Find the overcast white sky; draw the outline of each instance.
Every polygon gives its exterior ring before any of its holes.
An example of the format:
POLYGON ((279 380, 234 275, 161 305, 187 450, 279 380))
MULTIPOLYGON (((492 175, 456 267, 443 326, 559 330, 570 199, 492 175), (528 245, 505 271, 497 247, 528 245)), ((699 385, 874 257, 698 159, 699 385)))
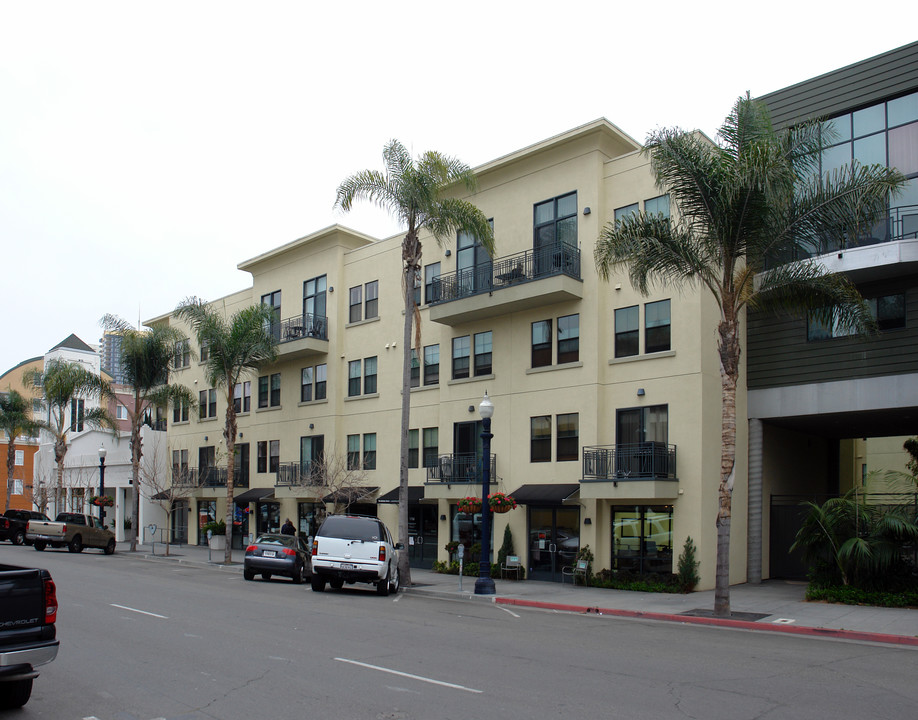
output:
POLYGON ((659 125, 698 128, 713 136, 736 97, 748 90, 758 96, 914 41, 909 2, 874 0, 866 12, 805 2, 578 2, 471 0, 459 3, 385 1, 344 3, 195 1, 128 2, 0 0, 0 226, 3 270, 0 276, 0 373, 75 334, 93 344, 101 335, 98 319, 109 311, 135 322, 168 312, 188 294, 211 299, 250 286, 250 276, 235 269, 241 261, 337 222, 381 238, 399 230, 386 216, 368 208, 343 216, 332 211, 337 183, 360 168, 381 167, 380 152, 387 139, 398 138, 416 153, 434 148, 475 166, 603 116, 639 141, 659 125))

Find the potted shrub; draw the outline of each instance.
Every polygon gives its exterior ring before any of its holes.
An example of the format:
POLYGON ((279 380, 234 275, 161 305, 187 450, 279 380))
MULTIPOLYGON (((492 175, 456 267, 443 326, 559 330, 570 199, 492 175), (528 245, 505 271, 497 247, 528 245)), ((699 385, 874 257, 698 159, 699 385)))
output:
POLYGON ((487 500, 492 512, 499 513, 505 513, 517 507, 517 503, 512 496, 499 492, 489 494, 487 500))
POLYGON ((209 547, 213 550, 225 550, 225 540, 226 530, 225 521, 221 520, 217 522, 209 522, 202 527, 202 531, 208 538, 209 547))
POLYGON ((482 508, 482 502, 480 498, 471 496, 460 499, 458 503, 458 511, 462 513, 473 514, 480 512, 482 508))

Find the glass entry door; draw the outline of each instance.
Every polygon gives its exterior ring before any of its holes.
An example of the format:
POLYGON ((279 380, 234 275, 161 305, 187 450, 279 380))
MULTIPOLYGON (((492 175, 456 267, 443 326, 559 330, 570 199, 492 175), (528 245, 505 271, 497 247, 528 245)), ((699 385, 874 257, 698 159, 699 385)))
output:
POLYGON ((529 507, 529 577, 534 580, 561 581, 561 569, 573 563, 579 550, 580 510, 576 507, 545 508, 529 507))
POLYGON ((430 569, 437 556, 437 506, 430 504, 410 504, 408 508, 409 560, 411 567, 430 569))

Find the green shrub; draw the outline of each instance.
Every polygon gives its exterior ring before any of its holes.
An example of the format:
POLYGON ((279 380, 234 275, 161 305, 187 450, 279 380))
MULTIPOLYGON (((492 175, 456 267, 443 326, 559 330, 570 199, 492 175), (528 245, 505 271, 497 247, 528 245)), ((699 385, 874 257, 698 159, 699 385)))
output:
POLYGON ((682 593, 688 593, 692 592, 700 580, 698 572, 699 563, 696 559, 696 547, 691 537, 687 536, 681 553, 678 559, 677 574, 682 593))
POLYGON ((658 573, 642 574, 620 571, 602 570, 593 577, 592 586, 600 588, 634 591, 668 593, 681 593, 682 591, 678 576, 674 574, 662 574, 658 573))
POLYGON ((890 591, 877 591, 865 590, 851 586, 822 585, 812 582, 808 587, 806 593, 806 600, 830 602, 853 605, 869 605, 883 607, 909 607, 918 608, 918 586, 896 592, 890 591))

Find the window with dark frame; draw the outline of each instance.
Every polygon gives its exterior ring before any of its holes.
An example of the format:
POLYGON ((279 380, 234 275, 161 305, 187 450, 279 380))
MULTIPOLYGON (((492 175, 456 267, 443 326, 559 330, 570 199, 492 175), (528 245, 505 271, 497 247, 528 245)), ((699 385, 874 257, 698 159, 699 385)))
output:
POLYGON ((635 356, 639 354, 639 306, 636 305, 617 309, 614 313, 615 331, 615 349, 614 354, 616 358, 635 356))
POLYGON ((667 351, 671 350, 671 332, 670 299, 645 304, 645 341, 644 353, 650 353, 667 351))
POLYGON ((312 401, 313 395, 314 373, 314 367, 306 367, 301 369, 301 395, 300 402, 308 402, 312 401))
POLYGON ((353 471, 360 469, 360 435, 358 434, 347 435, 347 469, 353 471))
POLYGON ((315 392, 314 394, 315 400, 319 400, 326 399, 327 381, 327 364, 320 364, 315 367, 315 392))
POLYGON ((474 334, 474 375, 479 376, 490 375, 492 372, 492 330, 474 334))
POLYGON ((275 373, 270 376, 271 383, 270 404, 273 407, 278 407, 281 403, 281 373, 275 373))
POLYGON ((268 442, 264 441, 257 441, 257 458, 256 467, 258 473, 267 473, 268 442))
POLYGON ((562 243, 575 247, 577 246, 577 192, 575 191, 534 205, 534 237, 533 246, 536 251, 562 243))
POLYGON ((361 374, 362 360, 355 360, 348 363, 348 397, 355 397, 361 395, 361 374))
POLYGON ((365 300, 364 319, 370 319, 378 317, 379 305, 378 295, 379 293, 379 286, 378 279, 365 284, 365 300))
POLYGON ((558 344, 557 357, 558 364, 570 363, 579 361, 579 314, 573 314, 567 316, 559 317, 557 321, 558 344))
POLYGON ((531 336, 532 340, 531 351, 531 365, 533 368, 550 366, 552 363, 552 340, 551 336, 552 326, 552 320, 535 321, 531 325, 531 336))
POLYGON ((429 345, 424 347, 424 386, 439 384, 439 344, 429 345))
POLYGON ((377 364, 378 358, 374 356, 364 360, 364 394, 368 395, 377 393, 377 381, 378 377, 377 370, 377 364))
POLYGON ((71 400, 71 419, 70 428, 71 432, 82 432, 84 429, 85 405, 84 399, 79 399, 75 398, 71 400))
POLYGON ((363 470, 372 470, 376 469, 377 438, 376 433, 363 434, 363 470))
POLYGON ((270 293, 265 294, 261 296, 261 303, 272 308, 274 317, 270 324, 269 329, 275 340, 279 340, 281 317, 281 291, 277 290, 270 293))
POLYGON ((234 385, 234 409, 237 414, 250 412, 251 408, 251 381, 245 381, 234 385))
POLYGON ((430 467, 436 467, 438 463, 439 448, 438 441, 438 427, 422 429, 423 447, 423 465, 425 468, 430 467))
POLYGON ((280 399, 281 377, 280 373, 276 373, 269 376, 260 376, 258 382, 258 408, 276 407, 280 407, 280 399))
POLYGON ((186 422, 189 420, 189 406, 187 402, 182 401, 173 406, 173 423, 186 422))
POLYGON ((357 286, 349 289, 349 322, 352 323, 359 322, 362 318, 362 302, 363 290, 362 286, 357 286))
POLYGON ((452 339, 452 379, 461 379, 469 377, 470 359, 470 336, 462 336, 452 339))
POLYGON ((173 360, 173 368, 178 369, 188 367, 190 364, 190 347, 188 339, 177 341, 174 347, 173 360))
POLYGON ((556 461, 577 461, 579 457, 579 413, 568 413, 556 415, 557 436, 556 455, 556 461))
POLYGON ((304 281, 303 300, 303 314, 315 318, 326 318, 326 304, 327 276, 323 275, 304 281))
POLYGON ((424 270, 425 276, 425 302, 429 304, 440 299, 440 282, 441 264, 437 262, 425 266, 424 270))
POLYGON ((269 472, 276 473, 279 471, 279 460, 280 454, 279 450, 280 440, 271 440, 269 443, 269 472))
POLYGON ((540 416, 532 417, 531 418, 530 462, 534 463, 539 462, 550 462, 551 458, 551 415, 540 416))
POLYGON ((409 382, 411 388, 420 387, 420 364, 417 352, 413 347, 410 351, 410 378, 409 382))
POLYGON ((419 468, 419 446, 420 434, 418 429, 410 429, 409 433, 408 468, 419 468))

